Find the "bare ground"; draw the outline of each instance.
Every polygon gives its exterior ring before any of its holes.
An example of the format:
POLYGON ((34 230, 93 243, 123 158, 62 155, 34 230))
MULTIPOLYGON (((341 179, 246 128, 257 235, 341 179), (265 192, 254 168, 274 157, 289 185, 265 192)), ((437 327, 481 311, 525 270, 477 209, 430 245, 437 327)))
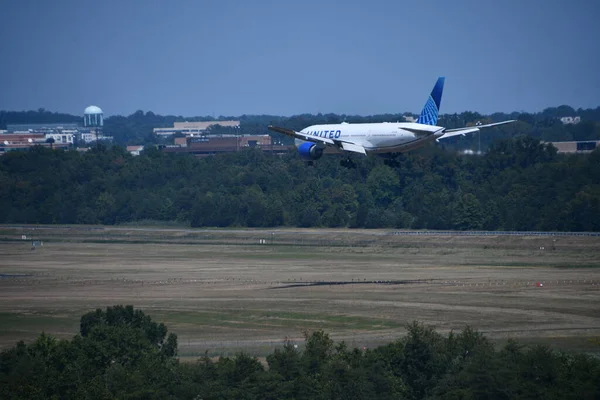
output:
POLYGON ((457 330, 469 324, 497 341, 513 338, 600 353, 600 241, 599 237, 465 236, 395 236, 385 231, 311 230, 244 230, 222 231, 146 228, 109 228, 105 229, 6 227, 0 229, 0 349, 11 347, 18 339, 33 340, 42 330, 65 338, 77 334, 79 317, 87 311, 117 304, 134 304, 178 334, 181 355, 222 354, 243 350, 259 355, 269 352, 286 338, 301 342, 303 330, 325 329, 334 338, 356 346, 373 346, 391 341, 403 334, 405 325, 415 319, 435 326, 441 331, 457 330), (31 251, 31 241, 20 239, 23 234, 43 241, 43 246, 31 251))

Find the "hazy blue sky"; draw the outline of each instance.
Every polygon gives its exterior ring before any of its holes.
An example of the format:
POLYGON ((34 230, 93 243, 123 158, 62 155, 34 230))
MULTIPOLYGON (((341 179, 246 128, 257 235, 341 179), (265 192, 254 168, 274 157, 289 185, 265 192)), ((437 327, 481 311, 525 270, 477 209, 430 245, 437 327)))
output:
POLYGON ((0 110, 44 109, 80 114, 88 104, 99 105, 107 115, 128 114, 140 109, 161 114, 194 115, 291 114, 327 112, 366 115, 420 110, 438 75, 447 76, 441 113, 471 110, 487 113, 498 111, 536 111, 563 104, 584 108, 600 106, 600 0, 406 1, 358 1, 298 0, 294 1, 108 0, 0 0, 0 110))

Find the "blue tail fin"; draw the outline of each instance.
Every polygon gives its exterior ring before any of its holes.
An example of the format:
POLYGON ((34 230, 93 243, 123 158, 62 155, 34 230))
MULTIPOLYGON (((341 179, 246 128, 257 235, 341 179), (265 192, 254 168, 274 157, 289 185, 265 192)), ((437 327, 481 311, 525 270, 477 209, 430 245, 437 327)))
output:
POLYGON ((417 123, 429 125, 436 125, 438 118, 442 95, 445 79, 445 77, 439 77, 430 95, 425 104, 417 121, 417 123))

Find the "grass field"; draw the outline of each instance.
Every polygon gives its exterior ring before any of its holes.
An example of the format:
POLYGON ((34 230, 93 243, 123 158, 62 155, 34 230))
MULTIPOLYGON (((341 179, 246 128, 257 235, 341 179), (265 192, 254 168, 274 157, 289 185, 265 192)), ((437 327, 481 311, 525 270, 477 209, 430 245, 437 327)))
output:
POLYGON ((259 356, 270 352, 286 338, 301 342, 303 332, 322 328, 334 338, 356 346, 373 346, 394 340, 404 333, 404 325, 416 319, 445 331, 471 325, 499 343, 513 337, 529 343, 547 343, 556 347, 600 353, 600 238, 594 237, 485 236, 398 236, 375 230, 190 230, 173 228, 29 227, 0 227, 0 349, 6 349, 19 340, 31 341, 42 331, 67 338, 77 333, 80 315, 91 310, 117 304, 130 304, 140 308, 178 334, 181 356, 230 354, 241 349, 259 356), (30 239, 41 240, 44 245, 32 250, 30 239))

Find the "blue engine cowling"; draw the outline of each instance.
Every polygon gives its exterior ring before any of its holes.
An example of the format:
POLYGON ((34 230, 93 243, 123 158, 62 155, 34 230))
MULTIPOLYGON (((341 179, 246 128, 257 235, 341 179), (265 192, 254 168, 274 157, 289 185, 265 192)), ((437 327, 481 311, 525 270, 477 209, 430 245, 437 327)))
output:
POLYGON ((306 160, 310 161, 320 159, 323 154, 324 149, 320 147, 313 143, 308 142, 304 142, 298 146, 298 150, 300 157, 306 160))

